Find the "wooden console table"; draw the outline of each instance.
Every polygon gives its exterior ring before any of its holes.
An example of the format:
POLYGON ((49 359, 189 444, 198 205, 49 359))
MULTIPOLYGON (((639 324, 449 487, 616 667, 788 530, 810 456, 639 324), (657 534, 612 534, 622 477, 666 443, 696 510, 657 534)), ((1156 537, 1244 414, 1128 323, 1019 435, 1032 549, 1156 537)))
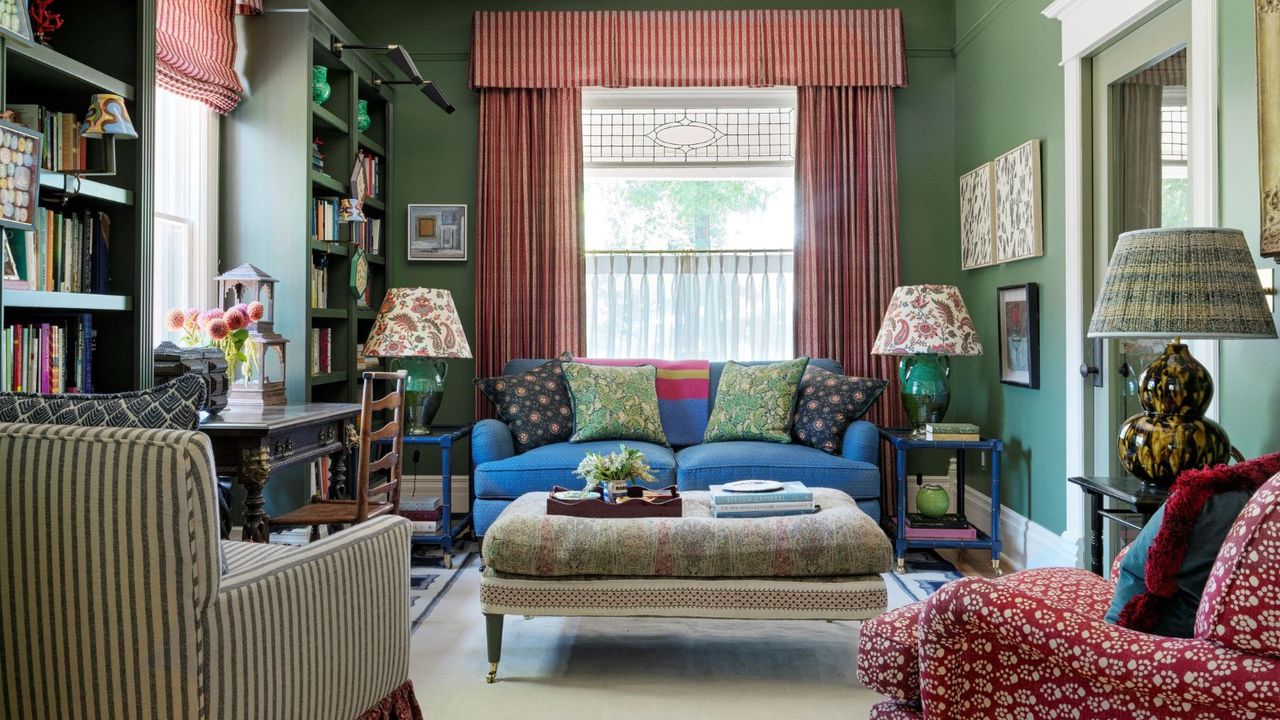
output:
POLYGON ((198 428, 211 439, 217 475, 233 478, 245 487, 246 495, 243 519, 243 540, 267 543, 268 533, 262 491, 272 474, 282 469, 312 462, 323 457, 331 457, 330 484, 332 496, 346 497, 347 459, 350 447, 356 443, 355 426, 361 405, 345 403, 303 403, 257 408, 227 408, 217 415, 205 418, 198 428))
POLYGON ((1167 499, 1168 489, 1146 484, 1136 478, 1092 476, 1068 478, 1069 482, 1078 486, 1086 493, 1089 502, 1090 528, 1089 568, 1093 573, 1106 577, 1106 570, 1103 560, 1104 520, 1123 525, 1132 529, 1141 530, 1167 499), (1106 499, 1117 501, 1122 507, 1116 508, 1106 508, 1106 499))

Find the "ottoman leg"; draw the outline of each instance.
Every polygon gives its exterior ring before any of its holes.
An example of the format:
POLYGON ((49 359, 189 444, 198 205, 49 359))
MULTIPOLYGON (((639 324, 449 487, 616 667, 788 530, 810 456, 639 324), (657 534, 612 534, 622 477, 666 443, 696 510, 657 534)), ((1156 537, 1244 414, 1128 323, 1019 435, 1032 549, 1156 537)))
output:
POLYGON ((495 683, 498 665, 500 661, 504 615, 500 614, 485 614, 487 642, 487 649, 489 664, 489 671, 485 679, 486 683, 495 683))

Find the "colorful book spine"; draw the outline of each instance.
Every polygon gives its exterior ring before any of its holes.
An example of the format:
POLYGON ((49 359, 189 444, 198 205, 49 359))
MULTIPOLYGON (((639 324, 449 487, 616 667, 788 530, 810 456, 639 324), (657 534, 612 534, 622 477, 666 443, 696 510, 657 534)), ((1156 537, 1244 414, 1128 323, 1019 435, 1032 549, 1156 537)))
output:
POLYGON ((772 511, 766 510, 762 511, 730 512, 726 513, 718 508, 713 509, 713 516, 719 518, 753 518, 774 517, 791 516, 811 514, 817 511, 816 508, 812 508, 805 510, 786 510, 772 511))
POLYGON ((738 514, 752 512, 797 510, 804 511, 812 511, 816 505, 811 501, 801 502, 774 502, 748 503, 729 505, 718 505, 714 508, 717 515, 738 514))
POLYGON ((781 490, 770 492, 754 492, 748 493, 734 492, 725 490, 723 485, 713 485, 709 487, 714 505, 780 502, 812 502, 813 498, 812 491, 799 482, 785 482, 781 490))

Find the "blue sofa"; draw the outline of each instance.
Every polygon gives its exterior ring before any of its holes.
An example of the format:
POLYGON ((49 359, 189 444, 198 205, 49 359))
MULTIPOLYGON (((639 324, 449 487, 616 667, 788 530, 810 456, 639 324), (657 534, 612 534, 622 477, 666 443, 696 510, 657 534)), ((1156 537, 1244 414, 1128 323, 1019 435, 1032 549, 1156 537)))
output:
MULTIPOLYGON (((837 456, 798 443, 784 444, 753 441, 720 442, 673 448, 632 440, 550 444, 516 455, 510 430, 505 423, 490 419, 478 421, 472 432, 471 447, 475 493, 474 522, 476 535, 482 537, 502 510, 523 493, 550 490, 555 484, 574 488, 582 483, 572 474, 587 451, 606 453, 616 450, 620 441, 645 453, 656 479, 655 488, 675 484, 681 491, 706 490, 709 485, 748 479, 799 480, 809 485, 839 489, 852 496, 863 511, 878 521, 880 517, 879 437, 874 424, 860 420, 850 426, 844 438, 842 454, 837 456)), ((507 363, 503 375, 519 374, 547 361, 518 359, 507 363)), ((715 362, 710 367, 710 407, 714 407, 715 397, 724 363, 715 362)), ((829 359, 811 359, 810 364, 835 372, 842 372, 838 363, 829 359)))

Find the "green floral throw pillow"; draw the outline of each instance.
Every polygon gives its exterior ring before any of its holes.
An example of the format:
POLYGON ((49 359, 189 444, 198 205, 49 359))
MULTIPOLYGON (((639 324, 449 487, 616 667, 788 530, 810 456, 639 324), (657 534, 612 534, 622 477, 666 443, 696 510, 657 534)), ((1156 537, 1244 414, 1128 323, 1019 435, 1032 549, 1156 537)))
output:
POLYGON ((715 404, 704 437, 704 443, 739 440, 753 440, 786 443, 792 442, 790 430, 798 386, 808 364, 808 357, 802 357, 795 360, 765 365, 745 366, 730 361, 725 364, 718 387, 715 404))
POLYGON ((601 440, 639 440, 669 446, 661 424, 656 387, 656 370, 654 366, 624 367, 600 366, 569 362, 562 364, 573 406, 575 430, 569 441, 574 443, 601 440))

